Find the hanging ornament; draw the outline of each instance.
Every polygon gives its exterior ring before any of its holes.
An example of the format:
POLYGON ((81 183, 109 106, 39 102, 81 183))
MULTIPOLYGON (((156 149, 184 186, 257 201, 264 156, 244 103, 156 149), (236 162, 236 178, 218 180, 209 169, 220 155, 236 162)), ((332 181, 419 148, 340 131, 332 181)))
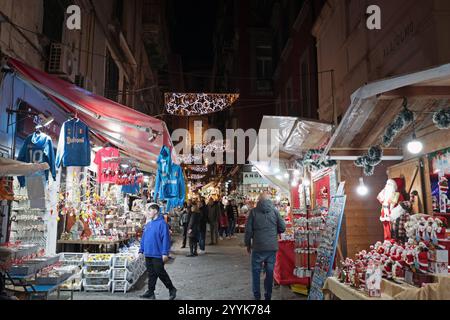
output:
POLYGON ((216 94, 194 93, 165 93, 165 103, 167 112, 170 114, 182 116, 203 115, 221 111, 230 106, 239 98, 239 94, 216 94))
POLYGON ((381 140, 384 146, 389 147, 392 143, 397 135, 404 129, 414 121, 414 113, 407 108, 407 99, 405 98, 403 102, 403 108, 401 112, 397 116, 391 124, 387 127, 383 136, 381 140))
POLYGON ((378 146, 372 146, 368 151, 366 155, 359 157, 354 161, 355 166, 360 167, 364 169, 363 171, 366 176, 371 176, 374 174, 374 170, 376 166, 380 164, 382 160, 383 152, 382 148, 378 146))
POLYGON ((433 122, 436 126, 438 128, 442 130, 449 129, 450 127, 450 108, 446 108, 448 109, 442 109, 433 114, 433 122))

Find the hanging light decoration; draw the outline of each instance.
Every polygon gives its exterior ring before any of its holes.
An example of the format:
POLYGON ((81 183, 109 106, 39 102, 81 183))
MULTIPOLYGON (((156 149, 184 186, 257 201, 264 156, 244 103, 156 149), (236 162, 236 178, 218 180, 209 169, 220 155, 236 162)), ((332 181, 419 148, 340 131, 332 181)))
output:
POLYGON ((362 177, 361 178, 360 176, 359 181, 360 182, 357 188, 357 193, 361 196, 365 196, 367 195, 369 191, 367 187, 364 183, 364 181, 362 177))
POLYGON ((194 148, 195 151, 204 152, 209 152, 207 153, 216 152, 222 152, 226 151, 226 144, 222 141, 212 141, 212 142, 204 144, 194 144, 193 148, 194 148))
POLYGON ((179 155, 177 157, 178 162, 183 163, 190 164, 196 162, 201 161, 202 157, 201 155, 183 154, 179 155))
POLYGON ((196 180, 200 180, 202 179, 207 175, 203 174, 192 174, 188 176, 189 179, 196 180))
POLYGON ((167 113, 175 115, 184 116, 203 115, 217 112, 229 107, 239 98, 239 94, 218 94, 196 93, 165 93, 165 102, 167 113))
POLYGON ((195 166, 189 167, 190 170, 194 172, 203 173, 207 172, 208 170, 209 169, 205 166, 201 165, 197 165, 195 166))

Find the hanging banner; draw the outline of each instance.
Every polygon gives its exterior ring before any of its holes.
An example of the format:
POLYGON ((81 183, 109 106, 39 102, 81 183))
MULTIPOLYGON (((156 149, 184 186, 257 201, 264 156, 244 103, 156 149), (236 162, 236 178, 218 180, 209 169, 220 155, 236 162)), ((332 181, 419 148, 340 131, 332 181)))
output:
POLYGON ((323 300, 323 294, 322 289, 327 278, 331 276, 338 242, 346 200, 346 195, 344 195, 344 183, 340 183, 336 196, 332 197, 330 207, 327 218, 325 231, 322 235, 312 279, 308 300, 323 300))

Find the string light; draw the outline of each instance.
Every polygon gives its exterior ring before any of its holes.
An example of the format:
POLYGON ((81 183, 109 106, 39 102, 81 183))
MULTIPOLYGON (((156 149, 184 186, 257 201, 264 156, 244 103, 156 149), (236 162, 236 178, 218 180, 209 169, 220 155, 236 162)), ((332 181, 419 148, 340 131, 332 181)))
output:
POLYGON ((192 174, 188 176, 188 178, 194 180, 198 180, 202 179, 207 175, 203 174, 192 174))
POLYGON ((230 106, 239 98, 239 94, 217 94, 195 93, 165 93, 165 103, 167 112, 170 114, 182 116, 203 115, 221 111, 230 106))
POLYGON ((178 155, 177 158, 178 162, 183 163, 187 163, 189 164, 195 162, 201 161, 202 157, 201 155, 183 154, 182 155, 178 155))
POLYGON ((201 165, 197 165, 195 166, 189 167, 189 171, 190 170, 195 172, 204 173, 208 171, 208 168, 205 166, 201 165))

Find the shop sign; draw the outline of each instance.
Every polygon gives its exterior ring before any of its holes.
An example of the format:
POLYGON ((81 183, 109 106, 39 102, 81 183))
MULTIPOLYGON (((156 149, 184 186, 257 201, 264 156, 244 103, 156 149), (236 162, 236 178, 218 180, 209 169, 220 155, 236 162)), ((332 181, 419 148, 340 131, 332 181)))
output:
POLYGON ((243 184, 246 185, 260 185, 267 184, 267 182, 259 173, 255 172, 244 172, 243 175, 243 184))

